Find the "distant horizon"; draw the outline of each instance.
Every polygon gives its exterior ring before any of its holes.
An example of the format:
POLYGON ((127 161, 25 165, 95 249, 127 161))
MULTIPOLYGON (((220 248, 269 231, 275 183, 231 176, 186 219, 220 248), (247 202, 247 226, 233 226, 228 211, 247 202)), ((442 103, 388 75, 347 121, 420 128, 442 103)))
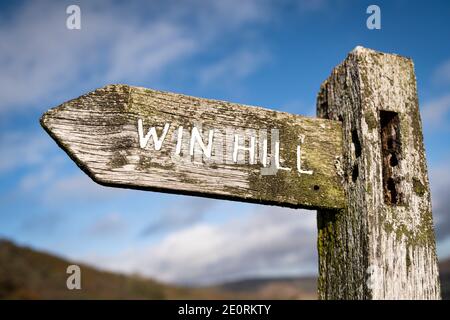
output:
MULTIPOLYGON (((305 280, 318 280, 318 273, 290 275, 285 274, 273 275, 257 275, 245 277, 246 276, 235 278, 231 277, 218 282, 204 283, 174 282, 160 280, 156 277, 152 277, 130 271, 119 271, 111 269, 98 267, 87 262, 75 260, 70 260, 69 258, 50 251, 41 250, 30 245, 23 245, 10 240, 10 239, 0 237, 0 244, 3 242, 7 242, 24 249, 29 249, 35 252, 46 254, 65 260, 72 263, 78 263, 99 271, 117 274, 122 274, 126 276, 137 276, 143 279, 156 281, 163 284, 178 286, 189 288, 205 288, 243 282, 262 281, 274 281, 305 280)), ((450 257, 439 258, 439 265, 443 263, 450 263, 450 257)))
POLYGON ((82 261, 70 260, 66 257, 57 254, 50 251, 40 250, 31 246, 25 245, 21 245, 5 238, 0 238, 0 244, 3 242, 9 243, 17 247, 31 250, 34 252, 49 255, 68 262, 77 264, 91 268, 101 272, 104 272, 127 276, 136 276, 145 280, 157 281, 158 282, 164 284, 189 288, 194 288, 211 287, 244 282, 274 280, 278 281, 303 279, 308 280, 317 280, 317 274, 293 275, 275 275, 271 276, 263 275, 251 277, 235 278, 230 278, 230 279, 215 283, 184 283, 160 281, 159 279, 132 272, 124 272, 101 268, 82 261))

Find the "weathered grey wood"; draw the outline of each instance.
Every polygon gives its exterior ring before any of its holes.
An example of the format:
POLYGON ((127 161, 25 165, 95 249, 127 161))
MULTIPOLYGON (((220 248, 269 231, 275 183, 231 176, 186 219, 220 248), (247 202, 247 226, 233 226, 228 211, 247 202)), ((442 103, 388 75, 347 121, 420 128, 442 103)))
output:
MULTIPOLYGON (((295 207, 316 208, 341 208, 345 206, 345 199, 335 160, 342 156, 342 128, 340 122, 322 119, 314 119, 265 109, 123 85, 109 85, 61 105, 45 113, 41 120, 42 126, 82 169, 95 181, 103 185, 186 194, 295 207), (245 146, 249 146, 250 135, 255 137, 256 158, 260 160, 264 137, 271 135, 271 129, 279 129, 280 157, 285 160, 281 165, 292 168, 292 171, 279 170, 273 175, 261 175, 261 162, 249 165, 249 152, 238 152, 238 163, 233 162, 230 150, 233 146, 235 133, 241 134, 241 139, 246 139, 245 146), (207 145, 209 129, 214 129, 214 140, 211 158, 206 158, 197 143, 194 155, 190 155, 190 133, 194 125, 203 128, 203 140, 207 145), (157 152, 151 138, 144 149, 139 144, 138 119, 142 119, 144 135, 151 127, 156 126, 157 135, 161 137, 166 123, 171 123, 161 148, 157 152), (314 174, 303 174, 295 170, 297 157, 296 148, 301 143, 301 164, 305 170, 312 170, 314 174), (181 154, 175 155, 179 126, 184 126, 181 154), (305 142, 300 143, 302 134, 305 142)), ((268 159, 273 155, 270 139, 268 145, 268 159)))
POLYGON ((317 113, 319 117, 343 121, 343 139, 342 180, 346 191, 348 208, 337 211, 318 210, 319 289, 319 296, 323 299, 440 299, 440 290, 430 197, 430 193, 413 64, 412 60, 397 55, 380 53, 357 46, 349 55, 343 63, 335 68, 328 80, 322 84, 317 101, 317 113))

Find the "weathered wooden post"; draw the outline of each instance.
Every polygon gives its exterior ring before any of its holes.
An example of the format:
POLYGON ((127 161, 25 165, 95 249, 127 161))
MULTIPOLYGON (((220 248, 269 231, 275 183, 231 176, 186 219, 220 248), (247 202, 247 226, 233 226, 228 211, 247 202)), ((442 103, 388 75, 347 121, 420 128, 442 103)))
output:
POLYGON ((438 299, 440 294, 428 179, 412 60, 357 47, 322 86, 318 99, 318 117, 327 119, 314 119, 265 109, 124 85, 109 85, 67 102, 46 112, 41 119, 42 126, 68 154, 86 174, 102 185, 200 196, 299 208, 318 209, 319 295, 321 299, 438 299))
POLYGON ((347 207, 338 211, 318 210, 319 286, 320 299, 440 299, 440 290, 427 168, 423 143, 414 69, 412 60, 396 55, 382 53, 360 47, 356 47, 343 62, 333 70, 331 76, 322 84, 317 101, 317 117, 343 121, 343 157, 340 163, 343 183, 347 198, 347 207))

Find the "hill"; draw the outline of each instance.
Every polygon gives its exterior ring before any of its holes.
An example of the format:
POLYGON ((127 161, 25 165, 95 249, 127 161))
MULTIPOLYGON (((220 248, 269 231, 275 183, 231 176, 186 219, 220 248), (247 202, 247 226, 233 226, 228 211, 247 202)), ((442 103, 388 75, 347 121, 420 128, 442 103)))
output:
POLYGON ((66 286, 67 275, 66 270, 67 266, 73 263, 49 254, 18 246, 8 241, 0 240, 0 299, 179 299, 183 298, 198 299, 225 299, 231 297, 209 288, 201 289, 191 289, 166 285, 156 281, 137 276, 133 276, 101 271, 86 265, 78 264, 82 271, 82 290, 68 290, 66 286))
POLYGON ((67 275, 66 270, 67 266, 74 263, 52 255, 16 245, 12 242, 0 239, 0 299, 262 299, 277 298, 281 299, 304 298, 315 299, 315 288, 311 284, 312 279, 306 278, 304 283, 308 283, 306 291, 301 290, 303 279, 296 279, 300 287, 296 287, 292 284, 286 285, 287 280, 254 280, 238 282, 201 288, 189 288, 170 285, 146 278, 102 271, 86 265, 76 263, 82 268, 82 290, 68 290, 66 286, 67 275))
MULTIPOLYGON (((201 288, 191 288, 169 285, 147 278, 102 271, 86 265, 75 263, 81 266, 82 274, 82 290, 67 290, 66 285, 67 276, 66 271, 67 266, 74 263, 52 255, 16 245, 12 242, 0 239, 0 299, 316 299, 316 279, 312 277, 298 278, 275 278, 247 279, 201 288)), ((443 299, 450 299, 450 260, 446 260, 440 263, 440 269, 443 299)))
POLYGON ((441 286, 442 298, 446 300, 450 300, 450 259, 447 259, 439 263, 439 269, 441 281, 441 286))
POLYGON ((314 277, 302 277, 300 278, 271 278, 249 279, 225 283, 217 287, 220 291, 232 293, 239 295, 245 295, 252 299, 317 299, 317 279, 314 277))

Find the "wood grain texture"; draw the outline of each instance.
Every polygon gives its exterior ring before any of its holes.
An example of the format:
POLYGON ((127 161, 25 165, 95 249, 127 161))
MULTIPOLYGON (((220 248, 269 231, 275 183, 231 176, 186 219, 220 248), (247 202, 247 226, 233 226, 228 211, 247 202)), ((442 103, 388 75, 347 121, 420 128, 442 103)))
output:
POLYGON ((342 121, 344 157, 342 163, 348 207, 338 211, 318 210, 319 287, 319 296, 323 299, 440 299, 440 291, 429 185, 418 102, 413 62, 408 58, 357 47, 349 55, 345 61, 334 69, 330 77, 322 84, 317 101, 317 113, 319 117, 342 121))
POLYGON ((342 127, 339 121, 316 119, 221 101, 211 100, 123 85, 109 85, 65 103, 45 113, 41 119, 41 125, 82 169, 95 181, 103 185, 201 196, 293 207, 338 209, 346 206, 339 161, 342 156, 342 127), (242 139, 239 143, 248 147, 250 136, 256 137, 256 158, 260 159, 263 137, 268 137, 268 158, 272 155, 270 138, 272 129, 279 129, 280 155, 283 167, 291 167, 292 171, 278 170, 275 175, 261 175, 262 163, 250 164, 248 152, 238 152, 238 163, 234 163, 231 155, 234 144, 234 134, 239 134, 242 139), (138 119, 142 119, 144 132, 154 125, 160 137, 166 123, 171 124, 160 150, 156 151, 151 139, 145 149, 139 146, 138 119), (197 143, 193 157, 189 153, 190 132, 194 125, 200 129, 206 145, 209 130, 214 129, 212 156, 207 159, 197 143), (298 173, 295 169, 297 157, 296 150, 301 134, 305 137, 301 147, 301 161, 303 168, 314 171, 312 175, 298 173), (184 128, 180 155, 175 154, 179 125, 184 128))

